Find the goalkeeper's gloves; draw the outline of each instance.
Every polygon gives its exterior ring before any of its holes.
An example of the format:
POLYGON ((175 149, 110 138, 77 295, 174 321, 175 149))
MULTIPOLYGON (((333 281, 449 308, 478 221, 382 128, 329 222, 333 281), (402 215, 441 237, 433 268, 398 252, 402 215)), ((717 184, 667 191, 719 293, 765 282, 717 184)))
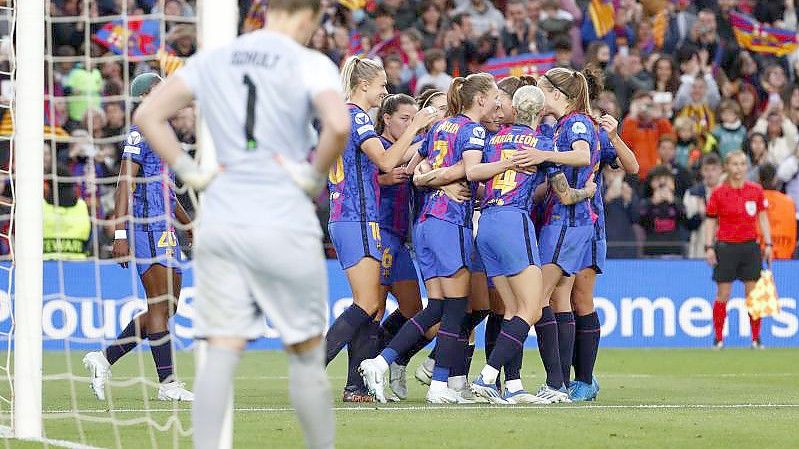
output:
POLYGON ((327 178, 326 173, 321 173, 309 163, 305 161, 299 162, 295 162, 287 159, 279 154, 274 155, 274 160, 286 170, 295 184, 312 199, 316 198, 320 193, 324 186, 327 178))
POLYGON ((184 184, 198 191, 204 190, 220 171, 217 169, 210 170, 201 168, 194 159, 184 152, 173 165, 173 168, 178 177, 182 180, 184 184))

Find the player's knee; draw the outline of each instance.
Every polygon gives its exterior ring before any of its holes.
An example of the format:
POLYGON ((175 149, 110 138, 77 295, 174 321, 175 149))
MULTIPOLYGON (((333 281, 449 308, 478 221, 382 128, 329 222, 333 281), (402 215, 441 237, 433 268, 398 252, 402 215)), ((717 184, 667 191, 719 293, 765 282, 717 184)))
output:
POLYGON ((585 295, 580 291, 575 291, 576 294, 572 296, 571 300, 573 309, 578 316, 582 316, 590 314, 594 311, 593 297, 591 294, 585 295))
POLYGON ((400 302, 399 307, 400 311, 403 316, 407 318, 411 318, 422 310, 422 306, 421 301, 409 301, 405 302, 400 302))
POLYGON ((168 315, 165 313, 152 313, 152 310, 151 313, 148 313, 147 320, 145 325, 148 333, 158 332, 162 332, 168 329, 168 315))
POLYGON ((541 308, 534 308, 528 316, 522 318, 527 320, 528 322, 529 323, 534 324, 538 322, 541 318, 542 316, 542 312, 541 308))

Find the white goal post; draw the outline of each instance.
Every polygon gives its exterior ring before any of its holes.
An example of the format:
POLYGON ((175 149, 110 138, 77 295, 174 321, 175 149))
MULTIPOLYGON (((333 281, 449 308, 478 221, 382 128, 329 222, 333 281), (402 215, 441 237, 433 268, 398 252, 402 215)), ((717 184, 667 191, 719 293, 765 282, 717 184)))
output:
MULTIPOLYGON (((45 434, 43 426, 43 334, 42 329, 43 289, 43 224, 44 172, 43 155, 45 103, 45 72, 46 0, 10 0, 16 14, 14 44, 14 96, 11 109, 14 114, 13 157, 13 178, 15 191, 13 237, 13 273, 12 354, 14 363, 11 402, 12 412, 11 437, 22 439, 41 440, 45 434)), ((238 33, 238 4, 232 0, 196 0, 199 20, 199 47, 203 50, 220 46, 235 38, 238 33)), ((206 125, 200 119, 198 133, 198 157, 202 165, 216 165, 215 151, 206 125)), ((231 397, 225 436, 220 449, 232 448, 232 395, 231 397)))
POLYGON ((43 224, 42 202, 43 198, 44 53, 45 19, 44 0, 23 0, 16 2, 17 13, 16 34, 16 80, 14 104, 15 118, 15 138, 13 144, 16 172, 16 199, 14 254, 14 333, 13 342, 14 364, 14 388, 12 397, 13 431, 16 438, 37 439, 42 437, 42 330, 43 284, 42 230, 43 224))
MULTIPOLYGON (((238 20, 239 14, 237 2, 229 1, 199 0, 198 5, 199 31, 199 44, 200 52, 218 47, 234 39, 238 33, 238 20)), ((198 140, 198 155, 201 166, 211 168, 217 166, 216 151, 207 124, 202 118, 202 112, 200 110, 198 140)), ((228 403, 220 441, 219 449, 233 449, 233 392, 231 392, 228 403)), ((206 361, 207 344, 203 342, 195 345, 195 369, 199 369, 206 361)))

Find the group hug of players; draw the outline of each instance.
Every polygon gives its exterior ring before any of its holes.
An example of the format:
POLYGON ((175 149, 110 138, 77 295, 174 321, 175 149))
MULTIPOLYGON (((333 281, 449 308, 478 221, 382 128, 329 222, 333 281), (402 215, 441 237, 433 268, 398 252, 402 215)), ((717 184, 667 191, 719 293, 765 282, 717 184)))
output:
POLYGON ((600 339, 600 323, 592 304, 595 275, 602 272, 606 251, 601 176, 593 176, 607 163, 633 173, 639 169, 634 155, 616 133, 617 121, 608 115, 593 114, 590 103, 603 88, 599 71, 553 68, 537 79, 511 76, 496 83, 491 75, 482 73, 454 79, 447 93, 428 89, 417 100, 402 94, 387 96, 385 71, 377 62, 353 57, 342 68, 342 84, 350 111, 351 129, 350 141, 329 175, 330 206, 329 233, 352 290, 354 303, 334 321, 326 336, 328 364, 347 346, 349 371, 343 399, 348 402, 385 402, 384 380, 388 373, 392 401, 407 398, 406 369, 409 359, 436 338, 435 349, 415 372, 416 378, 430 386, 425 399, 431 403, 544 404, 595 399, 600 389, 593 373, 600 339), (521 373, 524 342, 534 325, 547 382, 533 393, 524 389, 521 373), (486 364, 471 382, 466 381, 474 348, 473 331, 486 317, 486 364), (407 242, 412 242, 416 263, 425 283, 428 301, 422 310, 417 273, 407 242), (397 298, 400 307, 383 320, 388 291, 397 298), (379 107, 374 124, 368 111, 379 107), (499 378, 502 370, 505 378, 504 390, 499 378))

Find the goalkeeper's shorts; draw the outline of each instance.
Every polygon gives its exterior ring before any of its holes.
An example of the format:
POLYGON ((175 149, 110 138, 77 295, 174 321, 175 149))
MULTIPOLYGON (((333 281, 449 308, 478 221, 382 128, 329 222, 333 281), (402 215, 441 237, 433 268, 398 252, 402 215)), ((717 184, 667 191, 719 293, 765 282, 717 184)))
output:
POLYGON ((262 225, 237 227, 201 224, 196 234, 195 257, 194 261, 196 293, 193 305, 195 310, 194 325, 196 338, 221 337, 235 337, 252 340, 265 336, 267 322, 279 335, 285 345, 296 344, 321 335, 326 330, 328 313, 328 288, 325 259, 318 228, 311 227, 307 231, 262 225))

